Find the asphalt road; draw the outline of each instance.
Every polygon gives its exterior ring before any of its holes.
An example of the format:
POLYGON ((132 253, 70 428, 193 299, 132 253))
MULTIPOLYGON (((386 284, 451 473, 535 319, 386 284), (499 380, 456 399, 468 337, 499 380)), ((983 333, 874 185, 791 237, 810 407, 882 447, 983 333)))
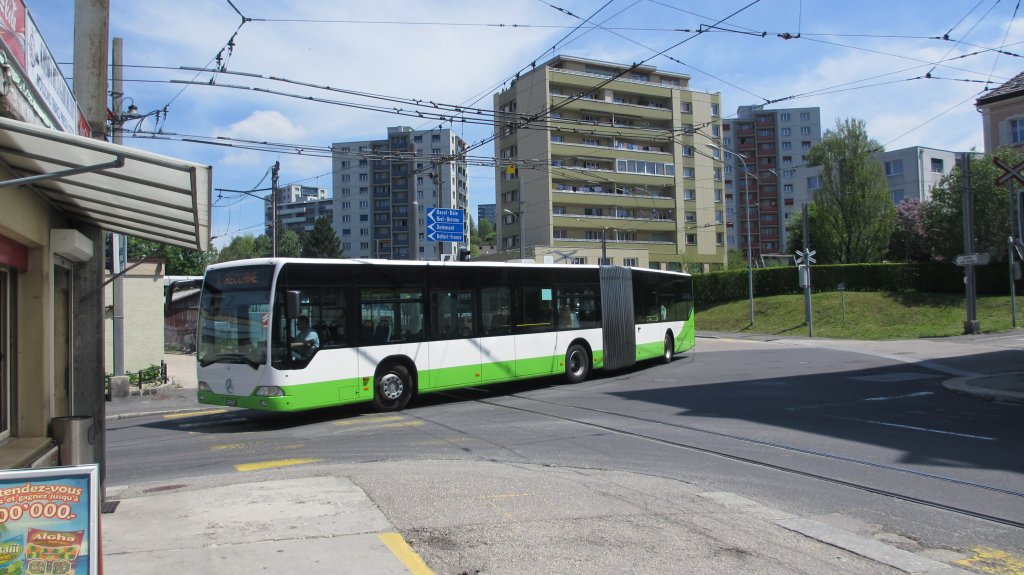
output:
MULTIPOLYGON (((417 539, 428 564, 453 568, 474 564, 482 572, 501 572, 497 541, 509 537, 509 557, 528 548, 541 566, 546 553, 567 555, 572 542, 607 555, 608 572, 630 572, 636 566, 616 536, 642 549, 647 573, 683 560, 671 546, 641 543, 669 533, 682 538, 700 525, 685 518, 695 493, 721 493, 815 520, 945 562, 982 547, 1024 555, 1024 429, 1021 406, 997 404, 950 393, 940 383, 950 376, 930 363, 908 363, 887 357, 787 342, 700 339, 697 350, 667 365, 648 365, 602 375, 575 386, 545 380, 423 396, 414 406, 399 414, 373 414, 365 405, 297 414, 271 414, 240 410, 174 419, 158 417, 107 422, 107 488, 136 483, 183 482, 197 476, 220 476, 236 482, 240 466, 287 459, 317 460, 288 472, 302 475, 324 465, 348 475, 368 493, 407 538, 417 539), (550 519, 589 525, 565 541, 539 526, 550 519), (610 501, 619 501, 628 514, 616 514, 610 501), (666 510, 666 501, 691 502, 666 510)), ((952 369, 983 365, 984 358, 968 357, 947 361, 952 369)), ((806 572, 857 572, 860 567, 823 564, 806 572)), ((728 557, 728 541, 698 560, 728 557)), ((746 538, 740 521, 729 529, 746 538)))

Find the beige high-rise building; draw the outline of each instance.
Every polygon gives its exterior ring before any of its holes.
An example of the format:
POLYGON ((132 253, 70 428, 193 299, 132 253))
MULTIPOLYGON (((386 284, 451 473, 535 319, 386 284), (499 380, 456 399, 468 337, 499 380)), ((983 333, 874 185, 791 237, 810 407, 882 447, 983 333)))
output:
POLYGON ((721 95, 690 90, 688 75, 660 71, 651 66, 629 66, 560 55, 522 75, 494 97, 498 248, 506 260, 522 257, 543 261, 545 255, 561 263, 607 263, 676 270, 714 269, 725 263, 725 211, 721 160, 714 159, 707 145, 716 141, 721 129, 721 95))

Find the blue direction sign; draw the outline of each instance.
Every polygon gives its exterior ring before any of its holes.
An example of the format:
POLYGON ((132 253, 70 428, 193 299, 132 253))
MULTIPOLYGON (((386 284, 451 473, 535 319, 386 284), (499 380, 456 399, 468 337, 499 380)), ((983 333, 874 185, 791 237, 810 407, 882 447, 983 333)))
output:
POLYGON ((439 208, 428 208, 427 213, 427 230, 426 237, 428 241, 447 242, 465 242, 465 226, 464 211, 459 209, 439 208))

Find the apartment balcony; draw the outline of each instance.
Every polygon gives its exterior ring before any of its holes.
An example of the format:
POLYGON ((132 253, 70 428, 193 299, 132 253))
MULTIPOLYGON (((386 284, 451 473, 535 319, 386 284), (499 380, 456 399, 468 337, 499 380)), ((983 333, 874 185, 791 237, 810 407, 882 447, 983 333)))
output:
POLYGON ((606 206, 611 207, 625 204, 649 206, 660 209, 673 209, 675 205, 675 197, 670 195, 660 195, 623 192, 623 188, 610 183, 581 186, 571 186, 563 184, 559 184, 551 191, 552 203, 588 207, 597 206, 601 207, 606 206))
POLYGON ((605 228, 609 228, 617 230, 632 230, 638 232, 676 232, 677 225, 675 219, 657 219, 633 217, 591 216, 580 214, 553 214, 553 227, 575 230, 595 230, 599 231, 605 228))
POLYGON ((557 106, 560 112, 577 116, 582 112, 590 112, 611 117, 613 126, 644 128, 650 128, 654 127, 665 129, 673 119, 673 112, 670 101, 661 102, 653 101, 639 103, 643 100, 634 100, 638 103, 624 103, 599 99, 585 98, 569 99, 574 97, 575 93, 557 94, 552 93, 550 97, 552 106, 557 106), (665 123, 658 126, 649 124, 651 122, 660 122, 665 123))

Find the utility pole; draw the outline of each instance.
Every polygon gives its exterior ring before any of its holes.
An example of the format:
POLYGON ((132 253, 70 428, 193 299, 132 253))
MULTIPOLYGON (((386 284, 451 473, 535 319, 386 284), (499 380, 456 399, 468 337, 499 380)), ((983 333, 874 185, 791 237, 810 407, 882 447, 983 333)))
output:
POLYGON ((278 237, 277 228, 278 228, 277 207, 277 202, 280 162, 276 161, 272 168, 272 196, 271 200, 272 208, 272 257, 277 258, 278 237))
MULTIPOLYGON (((112 232, 112 266, 111 270, 113 275, 112 290, 112 345, 113 375, 122 377, 125 373, 124 362, 124 288, 122 272, 124 268, 121 256, 122 246, 127 238, 122 234, 112 232)), ((123 120, 122 115, 123 95, 123 38, 114 37, 112 47, 112 108, 113 112, 112 131, 112 142, 119 145, 123 144, 123 120)))
MULTIPOLYGON (((973 194, 971 182, 971 155, 968 151, 961 154, 961 166, 963 181, 962 203, 963 219, 964 253, 969 255, 975 253, 973 221, 973 194)), ((965 263, 966 317, 964 324, 964 335, 980 333, 980 323, 977 319, 976 304, 975 267, 973 263, 965 263)))

